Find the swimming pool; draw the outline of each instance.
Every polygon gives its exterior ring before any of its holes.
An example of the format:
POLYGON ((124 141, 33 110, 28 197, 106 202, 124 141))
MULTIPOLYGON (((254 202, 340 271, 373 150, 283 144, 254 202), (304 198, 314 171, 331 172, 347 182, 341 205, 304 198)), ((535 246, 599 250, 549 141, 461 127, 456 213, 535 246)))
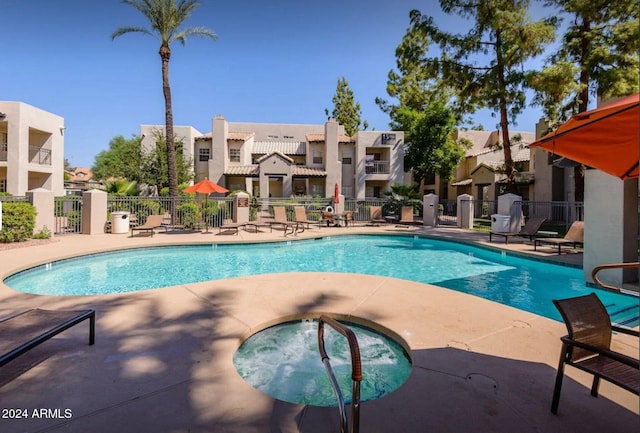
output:
POLYGON ((140 248, 101 253, 53 262, 26 270, 5 278, 4 283, 13 289, 27 293, 53 295, 89 295, 119 293, 242 276, 286 272, 344 272, 386 276, 432 284, 471 294, 557 320, 561 318, 550 300, 582 295, 594 291, 598 294, 615 322, 631 326, 638 325, 638 298, 585 287, 581 269, 530 260, 487 249, 449 241, 413 236, 373 235, 354 235, 269 243, 172 246, 140 248))

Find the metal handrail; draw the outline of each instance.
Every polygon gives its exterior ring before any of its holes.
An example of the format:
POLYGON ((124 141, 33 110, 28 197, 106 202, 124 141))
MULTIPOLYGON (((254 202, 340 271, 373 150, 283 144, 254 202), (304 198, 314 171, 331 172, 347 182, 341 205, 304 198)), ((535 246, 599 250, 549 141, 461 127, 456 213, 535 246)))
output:
POLYGON ((617 269, 636 268, 640 268, 640 262, 630 262, 628 263, 624 263, 610 264, 600 265, 593 268, 592 273, 592 278, 595 284, 605 289, 610 290, 617 292, 621 292, 621 288, 620 288, 606 284, 600 281, 597 276, 597 273, 605 269, 617 269))
POLYGON ((362 368, 359 347, 356 336, 351 330, 332 318, 324 315, 319 317, 318 334, 318 343, 320 355, 331 382, 332 387, 337 398, 341 421, 341 433, 348 433, 347 419, 344 400, 325 349, 324 340, 324 323, 328 324, 338 332, 347 338, 351 355, 352 371, 351 377, 353 381, 352 390, 352 394, 351 433, 359 433, 360 388, 360 383, 362 379, 362 368))

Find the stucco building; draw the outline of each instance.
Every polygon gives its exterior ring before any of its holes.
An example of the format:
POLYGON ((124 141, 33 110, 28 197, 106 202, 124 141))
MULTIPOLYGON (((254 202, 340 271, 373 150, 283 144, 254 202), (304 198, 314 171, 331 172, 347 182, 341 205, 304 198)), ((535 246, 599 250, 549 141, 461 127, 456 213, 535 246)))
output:
MULTIPOLYGON (((348 198, 380 197, 393 184, 404 183, 404 133, 399 131, 360 131, 351 137, 345 135, 344 128, 332 119, 323 124, 282 124, 231 122, 219 115, 212 119, 212 132, 204 134, 189 126, 174 126, 175 139, 182 142, 184 154, 194 159, 195 181, 207 178, 231 190, 245 190, 258 197, 288 197, 292 195, 304 195, 326 197, 334 195, 334 185, 338 183, 341 193, 348 198)), ((155 145, 158 135, 164 133, 164 127, 156 125, 142 125, 140 130, 143 146, 148 149, 155 145)))
POLYGON ((17 196, 25 195, 27 191, 39 188, 44 188, 53 192, 57 196, 65 196, 64 185, 64 118, 22 102, 0 101, 0 192, 7 192, 17 196))

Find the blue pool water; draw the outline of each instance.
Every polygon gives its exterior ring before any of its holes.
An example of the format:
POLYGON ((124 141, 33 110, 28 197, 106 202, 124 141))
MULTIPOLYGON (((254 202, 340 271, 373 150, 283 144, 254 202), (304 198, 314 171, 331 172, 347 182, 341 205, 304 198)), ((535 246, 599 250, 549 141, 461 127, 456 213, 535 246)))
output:
MULTIPOLYGON (((319 406, 336 406, 336 399, 323 363, 320 358, 318 350, 318 320, 305 320, 280 324, 256 333, 243 342, 234 355, 233 361, 237 371, 242 378, 257 389, 274 398, 291 403, 319 406)), ((371 329, 350 323, 345 323, 356 335, 361 357, 363 375, 361 385, 361 402, 379 398, 392 392, 401 386, 408 378, 412 367, 410 359, 400 344, 389 338, 371 329)), ((346 402, 351 403, 352 395, 351 362, 349 348, 346 338, 327 325, 324 336, 325 347, 337 380, 346 402)))
POLYGON ((615 322, 633 326, 638 324, 638 298, 585 287, 582 270, 513 256, 491 250, 448 241, 408 236, 361 235, 332 237, 275 243, 203 245, 141 248, 96 254, 45 264, 7 277, 3 283, 16 290, 28 293, 52 295, 88 295, 118 293, 257 274, 288 272, 344 272, 388 276, 441 286, 481 297, 554 319, 561 320, 551 300, 582 295, 594 291, 599 295, 615 322))

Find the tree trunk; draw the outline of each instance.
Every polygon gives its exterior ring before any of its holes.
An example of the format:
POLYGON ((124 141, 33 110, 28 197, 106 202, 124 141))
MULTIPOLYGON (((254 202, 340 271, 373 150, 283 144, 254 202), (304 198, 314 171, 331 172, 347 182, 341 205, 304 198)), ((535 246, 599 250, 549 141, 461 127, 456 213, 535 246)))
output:
POLYGON ((165 102, 165 120, 166 136, 167 158, 168 169, 169 193, 172 199, 178 196, 177 180, 175 151, 173 125, 173 119, 171 93, 169 81, 169 62, 171 54, 170 47, 166 44, 162 44, 159 52, 162 62, 162 73, 163 91, 165 102))
MULTIPOLYGON (((581 88, 580 90, 579 97, 578 112, 581 113, 588 110, 589 100, 589 82, 590 78, 589 74, 588 67, 584 64, 589 55, 589 51, 591 46, 591 40, 585 37, 582 37, 581 42, 581 57, 580 62, 581 66, 581 70, 579 79, 581 88)), ((579 202, 584 201, 584 177, 585 167, 582 163, 573 168, 574 170, 574 201, 579 202)), ((581 27, 581 35, 588 35, 591 29, 589 20, 585 19, 584 20, 581 27)))
POLYGON ((496 33, 496 42, 495 46, 496 52, 496 67, 498 86, 500 96, 499 98, 500 123, 503 142, 504 161, 505 167, 505 173, 507 178, 509 192, 515 193, 516 189, 513 163, 510 146, 511 147, 509 132, 509 126, 506 96, 506 87, 504 75, 504 61, 502 55, 502 51, 501 34, 499 30, 496 33))

